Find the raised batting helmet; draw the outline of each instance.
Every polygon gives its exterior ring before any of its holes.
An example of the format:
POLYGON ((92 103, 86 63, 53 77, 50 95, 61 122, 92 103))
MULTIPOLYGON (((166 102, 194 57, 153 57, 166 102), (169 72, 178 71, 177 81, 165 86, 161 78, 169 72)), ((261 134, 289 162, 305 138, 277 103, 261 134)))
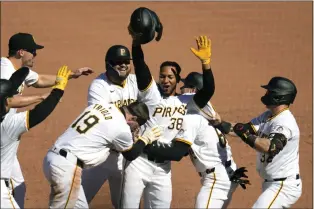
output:
POLYGON ((261 101, 266 105, 280 105, 284 104, 288 105, 293 103, 295 99, 297 93, 297 89, 294 83, 290 80, 286 78, 282 77, 273 77, 269 82, 267 85, 263 85, 260 87, 267 89, 267 91, 265 95, 261 97, 261 101))
POLYGON ((144 7, 140 7, 135 10, 132 14, 130 19, 130 23, 128 28, 130 33, 136 41, 140 43, 141 44, 145 44, 153 40, 155 36, 155 32, 157 32, 156 41, 160 40, 162 35, 163 29, 162 23, 160 22, 159 18, 155 12, 149 9, 144 7))
POLYGON ((6 109, 7 102, 7 98, 11 97, 16 94, 17 94, 17 90, 21 84, 22 84, 29 72, 29 68, 25 67, 23 67, 13 73, 9 80, 4 79, 0 79, 0 121, 2 121, 7 112, 6 109))
POLYGON ((115 46, 111 46, 108 50, 105 57, 105 61, 107 62, 121 60, 132 60, 130 52, 128 48, 122 45, 113 45, 115 46))
POLYGON ((181 80, 184 84, 184 86, 180 88, 197 88, 195 89, 199 90, 203 88, 203 75, 200 73, 196 72, 193 72, 189 73, 185 79, 181 79, 181 80))

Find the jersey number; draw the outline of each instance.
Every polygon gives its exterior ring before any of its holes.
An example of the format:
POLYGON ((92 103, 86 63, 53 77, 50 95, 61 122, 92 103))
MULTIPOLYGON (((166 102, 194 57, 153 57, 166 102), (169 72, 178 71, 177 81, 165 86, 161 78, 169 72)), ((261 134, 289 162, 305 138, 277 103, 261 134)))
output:
POLYGON ((174 129, 174 128, 178 130, 180 130, 182 126, 183 120, 183 118, 171 118, 171 122, 173 122, 169 125, 171 126, 168 126, 168 129, 174 129))
POLYGON ((267 163, 271 163, 273 159, 273 157, 269 156, 269 158, 268 156, 266 160, 266 154, 264 153, 261 158, 260 160, 263 164, 265 161, 265 159, 267 163))
POLYGON ((77 119, 77 121, 72 124, 72 128, 75 128, 76 126, 76 131, 80 133, 80 134, 84 134, 85 133, 91 128, 99 122, 99 118, 97 116, 93 115, 87 115, 91 112, 90 111, 86 111, 81 117, 77 119), (83 124, 79 124, 79 123, 84 117, 83 124), (88 117, 85 117, 86 116, 88 117))

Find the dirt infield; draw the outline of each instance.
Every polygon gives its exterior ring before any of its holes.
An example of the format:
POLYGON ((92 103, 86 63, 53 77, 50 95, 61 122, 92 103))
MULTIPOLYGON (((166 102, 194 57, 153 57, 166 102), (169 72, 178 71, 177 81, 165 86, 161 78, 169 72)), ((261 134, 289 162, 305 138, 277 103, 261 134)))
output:
MULTIPOLYGON (((116 43, 130 46, 131 40, 126 29, 130 15, 136 7, 145 6, 155 10, 159 15, 164 25, 164 35, 160 43, 154 42, 144 46, 145 57, 156 79, 159 65, 164 60, 174 60, 180 63, 184 77, 190 71, 201 71, 199 62, 188 49, 195 46, 194 37, 202 34, 209 35, 212 40, 212 66, 216 82, 216 91, 212 101, 217 110, 225 120, 245 122, 263 111, 265 107, 260 103, 260 98, 264 92, 260 85, 266 83, 272 76, 279 75, 291 78, 297 85, 298 93, 295 103, 291 109, 295 115, 301 131, 300 156, 301 177, 303 181, 303 195, 293 208, 312 208, 312 104, 313 100, 312 93, 312 45, 312 2, 233 2, 180 2, 175 3, 167 2, 150 3, 122 2, 115 3, 105 2, 1 2, 1 55, 6 57, 8 38, 16 32, 28 32, 34 34, 37 42, 46 46, 43 50, 39 51, 34 70, 40 73, 56 73, 59 66, 66 64, 72 68, 90 66, 97 72, 91 76, 78 79, 70 82, 62 101, 49 118, 30 132, 23 136, 18 153, 27 186, 26 208, 46 208, 48 204, 49 186, 42 172, 42 161, 48 149, 56 139, 67 127, 87 103, 87 89, 92 79, 104 70, 104 56, 107 48, 116 43)), ((247 166, 252 184, 246 191, 238 188, 233 197, 230 208, 250 208, 261 192, 261 180, 255 170, 255 152, 236 138, 230 138, 234 157, 238 166, 247 166)), ((194 199, 200 188, 199 178, 188 158, 173 164, 173 208, 193 208, 194 199)), ((107 182, 90 207, 105 208, 111 207, 107 182)), ((48 90, 26 89, 25 94, 32 94, 48 90)))

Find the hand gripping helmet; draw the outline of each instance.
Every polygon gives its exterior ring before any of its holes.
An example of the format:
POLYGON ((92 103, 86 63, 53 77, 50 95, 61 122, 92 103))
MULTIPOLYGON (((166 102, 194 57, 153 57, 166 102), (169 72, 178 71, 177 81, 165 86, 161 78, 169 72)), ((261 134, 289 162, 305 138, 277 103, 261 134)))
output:
POLYGON ((185 79, 181 79, 184 84, 185 85, 181 88, 197 88, 195 89, 199 90, 203 88, 203 75, 200 73, 196 72, 193 72, 189 73, 185 79))
POLYGON ((268 106, 269 105, 280 105, 284 104, 288 105, 293 103, 295 99, 297 93, 297 89, 294 83, 290 80, 286 78, 282 77, 273 77, 269 82, 267 85, 263 85, 260 87, 267 89, 267 90, 266 94, 262 97, 261 98, 262 103, 268 106))
POLYGON ((22 68, 14 72, 10 78, 10 80, 2 79, 0 79, 0 121, 2 121, 7 112, 6 110, 7 102, 7 98, 11 97, 16 94, 17 94, 17 90, 21 84, 22 84, 29 72, 29 68, 25 67, 22 67, 22 68))

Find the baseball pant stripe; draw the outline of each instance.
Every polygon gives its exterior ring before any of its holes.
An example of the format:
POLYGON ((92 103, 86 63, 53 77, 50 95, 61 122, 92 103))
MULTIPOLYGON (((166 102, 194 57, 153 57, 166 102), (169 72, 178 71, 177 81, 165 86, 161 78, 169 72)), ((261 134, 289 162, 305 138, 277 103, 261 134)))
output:
POLYGON ((277 193, 273 199, 268 207, 268 209, 271 208, 272 205, 278 196, 283 187, 283 181, 281 181, 281 185, 277 193))
POLYGON ((68 204, 72 191, 75 179, 78 166, 76 165, 72 180, 70 191, 68 197, 64 208, 66 208, 68 204))
POLYGON ((208 209, 210 201, 214 186, 216 182, 216 177, 215 172, 213 173, 214 177, 214 181, 211 188, 209 195, 208 201, 207 204, 206 209, 208 209))
POLYGON ((121 209, 123 207, 122 203, 123 205, 123 199, 124 195, 123 194, 125 183, 125 177, 124 179, 125 175, 125 169, 127 165, 128 161, 126 159, 125 162, 122 168, 122 177, 121 184, 123 184, 119 186, 121 186, 120 195, 119 206, 118 206, 119 208, 117 209, 121 209))
POLYGON ((9 191, 8 190, 9 195, 8 193, 10 201, 12 205, 13 209, 15 209, 15 208, 14 204, 12 200, 13 196, 11 195, 9 191))
POLYGON ((13 181, 14 180, 10 179, 10 182, 12 190, 12 195, 14 198, 14 186, 13 181))

